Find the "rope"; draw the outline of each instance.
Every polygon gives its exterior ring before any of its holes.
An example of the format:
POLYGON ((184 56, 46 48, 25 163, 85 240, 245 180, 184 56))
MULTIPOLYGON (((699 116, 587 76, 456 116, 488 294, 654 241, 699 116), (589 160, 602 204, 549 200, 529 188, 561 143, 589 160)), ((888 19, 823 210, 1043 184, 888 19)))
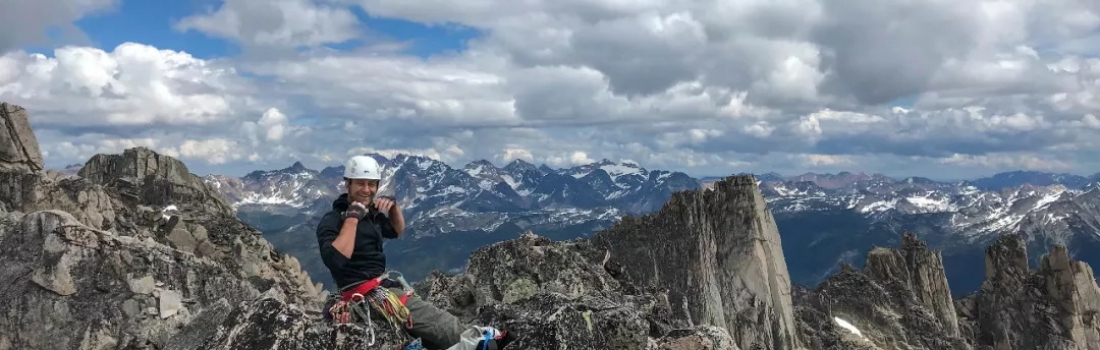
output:
POLYGON ((383 314, 387 320, 396 325, 404 325, 406 329, 411 329, 413 325, 412 319, 409 311, 396 294, 386 288, 378 287, 371 291, 367 299, 371 304, 379 310, 383 310, 383 314))

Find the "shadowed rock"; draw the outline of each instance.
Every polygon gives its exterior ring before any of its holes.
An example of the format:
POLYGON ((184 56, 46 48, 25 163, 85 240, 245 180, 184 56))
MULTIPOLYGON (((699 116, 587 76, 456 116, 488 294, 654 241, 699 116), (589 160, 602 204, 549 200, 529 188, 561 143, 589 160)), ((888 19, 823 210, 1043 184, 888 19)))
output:
POLYGON ((18 106, 0 102, 0 171, 37 171, 44 168, 44 164, 36 137, 31 129, 26 110, 18 106))
POLYGON ((960 300, 952 301, 945 281, 939 253, 931 251, 912 234, 904 234, 900 249, 875 248, 868 254, 866 268, 861 272, 848 265, 822 283, 815 292, 799 287, 795 300, 802 338, 811 348, 838 349, 854 349, 858 346, 886 349, 965 349, 988 350, 1029 349, 1056 350, 1100 350, 1100 291, 1091 268, 1086 264, 1070 259, 1064 246, 1055 245, 1041 258, 1039 270, 1029 270, 1025 243, 1021 235, 1005 235, 986 249, 986 278, 980 290, 960 300), (828 323, 829 317, 850 323, 860 332, 855 341, 846 341, 844 331, 828 323), (944 302, 952 303, 953 307, 947 307, 944 302))
POLYGON ((868 253, 865 271, 877 281, 888 283, 903 283, 913 294, 916 299, 926 310, 931 310, 942 326, 946 337, 955 337, 959 335, 957 317, 943 265, 941 252, 932 251, 912 233, 904 233, 900 249, 892 249, 877 247, 868 253))
POLYGON ((1026 245, 1021 235, 1007 235, 1000 238, 986 250, 986 280, 979 291, 957 302, 963 332, 981 349, 999 350, 1008 349, 1100 350, 1100 291, 1090 265, 1070 259, 1064 246, 1054 246, 1041 259, 1038 271, 1028 271, 1026 245))
POLYGON ((893 349, 971 349, 967 341, 958 335, 958 323, 939 252, 930 250, 911 233, 905 233, 898 249, 876 247, 868 253, 865 267, 862 272, 844 263, 840 271, 826 279, 815 291, 803 290, 799 298, 800 320, 806 328, 807 342, 840 349, 858 348, 893 349), (860 332, 854 336, 852 331, 840 328, 841 321, 849 324, 860 332), (830 321, 836 325, 822 326, 830 321))

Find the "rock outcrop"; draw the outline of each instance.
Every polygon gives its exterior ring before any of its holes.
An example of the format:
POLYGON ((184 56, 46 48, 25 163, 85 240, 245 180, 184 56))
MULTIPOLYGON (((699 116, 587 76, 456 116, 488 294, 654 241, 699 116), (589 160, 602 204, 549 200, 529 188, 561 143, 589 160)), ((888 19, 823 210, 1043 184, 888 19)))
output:
POLYGON ((0 171, 37 171, 44 169, 44 162, 38 147, 37 140, 31 129, 26 110, 22 107, 0 102, 0 135, 7 136, 0 139, 0 171))
POLYGON ((738 346, 747 349, 792 349, 801 347, 796 330, 790 292, 791 284, 776 224, 752 176, 739 176, 716 182, 710 190, 684 191, 674 194, 666 205, 656 213, 636 218, 624 217, 620 223, 595 235, 593 241, 610 252, 611 258, 630 268, 623 271, 630 281, 639 285, 667 290, 676 315, 694 324, 715 326, 727 329, 738 346))
POLYGON ((986 250, 986 279, 979 291, 956 302, 959 313, 962 332, 982 350, 1025 349, 1100 350, 1100 289, 1090 266, 1070 258, 1065 246, 1054 246, 1041 259, 1037 270, 1029 270, 1025 243, 1021 235, 1008 235, 1000 238, 986 250))
POLYGON ((0 278, 5 282, 0 288, 0 349, 114 349, 163 348, 177 341, 192 342, 179 331, 192 323, 217 324, 239 303, 264 297, 315 309, 325 295, 300 268, 295 258, 275 252, 259 232, 236 220, 229 205, 177 160, 143 149, 129 149, 121 155, 97 155, 75 176, 42 170, 42 158, 22 108, 4 104, 0 144, 16 146, 4 148, 0 166, 0 278))
POLYGON ((898 249, 877 247, 868 253, 866 265, 862 271, 846 265, 814 290, 796 287, 794 300, 800 335, 810 349, 961 349, 988 350, 1029 349, 1054 350, 1100 350, 1100 291, 1091 268, 1087 264, 1072 260, 1064 246, 1054 246, 1041 258, 1038 270, 1029 269, 1025 243, 1021 235, 1005 235, 986 250, 986 278, 980 290, 954 302, 949 293, 939 252, 932 251, 914 235, 906 233, 898 249))
MULTIPOLYGON (((803 291, 799 299, 812 302, 799 305, 802 314, 809 317, 819 313, 833 319, 835 323, 844 323, 859 331, 858 337, 847 337, 854 346, 865 346, 878 349, 969 349, 966 340, 958 336, 958 323, 939 252, 931 251, 911 233, 905 233, 898 249, 875 247, 867 256, 865 268, 861 271, 847 265, 819 285, 816 291, 803 291)), ((814 342, 828 343, 835 335, 826 333, 814 342)), ((842 325, 833 333, 842 331, 842 325)), ((801 320, 806 324, 812 320, 801 320)))
POLYGON ((957 317, 943 265, 941 252, 929 250, 926 244, 918 239, 914 233, 904 233, 900 249, 890 249, 876 246, 868 255, 866 261, 866 271, 873 280, 901 284, 908 290, 912 292, 917 301, 923 308, 932 312, 935 318, 943 327, 944 336, 953 338, 959 335, 957 317))

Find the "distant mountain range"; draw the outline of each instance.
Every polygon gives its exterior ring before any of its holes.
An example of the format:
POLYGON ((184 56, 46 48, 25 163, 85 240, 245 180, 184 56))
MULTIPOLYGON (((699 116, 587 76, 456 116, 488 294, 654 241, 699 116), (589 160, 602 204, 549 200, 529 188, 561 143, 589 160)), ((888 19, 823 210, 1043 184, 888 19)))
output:
MULTIPOLYGON (((636 164, 618 164, 607 161, 566 169, 552 169, 544 165, 540 167, 517 159, 499 168, 487 161, 477 161, 460 168, 453 168, 439 161, 423 157, 400 155, 391 159, 378 155, 373 155, 383 165, 385 182, 379 192, 396 195, 410 224, 410 235, 420 238, 458 230, 490 230, 510 222, 524 222, 523 226, 535 224, 572 225, 594 220, 609 221, 623 215, 647 213, 659 208, 673 192, 701 186, 701 182, 683 173, 645 169, 636 164)), ((319 171, 308 169, 298 162, 287 168, 273 171, 255 171, 240 178, 214 175, 205 178, 235 203, 239 211, 294 216, 302 214, 316 216, 329 209, 333 199, 343 191, 342 178, 343 166, 329 167, 319 171)))
MULTIPOLYGON (((1100 174, 1085 176, 1027 171, 1015 171, 967 181, 945 182, 916 177, 896 179, 879 174, 856 173, 784 175, 772 173, 756 175, 780 228, 793 281, 812 286, 844 261, 862 267, 862 258, 872 246, 896 246, 903 232, 912 231, 944 253, 952 289, 959 293, 976 289, 983 276, 983 249, 995 238, 1006 232, 1023 232, 1034 250, 1043 252, 1050 243, 1067 243, 1078 258, 1097 266, 1100 260, 1100 204, 1100 174)), ((528 229, 559 240, 583 237, 610 225, 623 215, 642 215, 656 210, 676 191, 710 185, 717 177, 697 179, 680 172, 647 169, 638 164, 603 161, 575 167, 558 169, 517 160, 500 167, 482 159, 458 168, 425 157, 402 155, 390 158, 375 154, 387 179, 381 191, 399 198, 409 222, 408 237, 386 243, 391 266, 416 280, 434 269, 456 271, 464 268, 465 259, 474 248, 516 236, 528 229)), ((296 163, 285 169, 253 172, 239 178, 215 175, 204 177, 233 202, 241 218, 260 229, 276 246, 297 256, 315 278, 327 284, 330 278, 317 257, 317 244, 313 232, 318 219, 342 191, 342 165, 314 171, 296 163)))

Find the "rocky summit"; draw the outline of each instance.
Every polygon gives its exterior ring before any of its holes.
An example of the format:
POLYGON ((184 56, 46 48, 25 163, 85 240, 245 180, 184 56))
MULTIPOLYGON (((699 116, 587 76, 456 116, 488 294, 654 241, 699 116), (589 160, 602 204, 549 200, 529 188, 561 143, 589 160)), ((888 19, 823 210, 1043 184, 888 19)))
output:
MULTIPOLYGON (((846 265, 814 289, 791 284, 779 230, 754 176, 731 176, 703 189, 677 192, 654 213, 625 218, 588 239, 554 241, 533 232, 474 250, 464 273, 449 276, 437 271, 414 287, 420 296, 472 324, 497 326, 519 335, 505 350, 541 349, 764 350, 829 349, 1100 350, 1100 290, 1089 265, 1073 260, 1065 247, 1053 246, 1034 269, 1028 266, 1026 235, 1004 235, 986 250, 984 285, 963 299, 953 301, 940 254, 912 234, 903 235, 899 248, 870 248, 863 270, 846 265)), ((396 349, 402 344, 388 330, 369 325, 332 325, 320 316, 326 293, 305 274, 296 259, 275 250, 255 229, 239 221, 226 199, 178 160, 141 147, 93 157, 75 174, 45 170, 25 110, 3 103, 0 117, 0 280, 0 349, 396 349)))

